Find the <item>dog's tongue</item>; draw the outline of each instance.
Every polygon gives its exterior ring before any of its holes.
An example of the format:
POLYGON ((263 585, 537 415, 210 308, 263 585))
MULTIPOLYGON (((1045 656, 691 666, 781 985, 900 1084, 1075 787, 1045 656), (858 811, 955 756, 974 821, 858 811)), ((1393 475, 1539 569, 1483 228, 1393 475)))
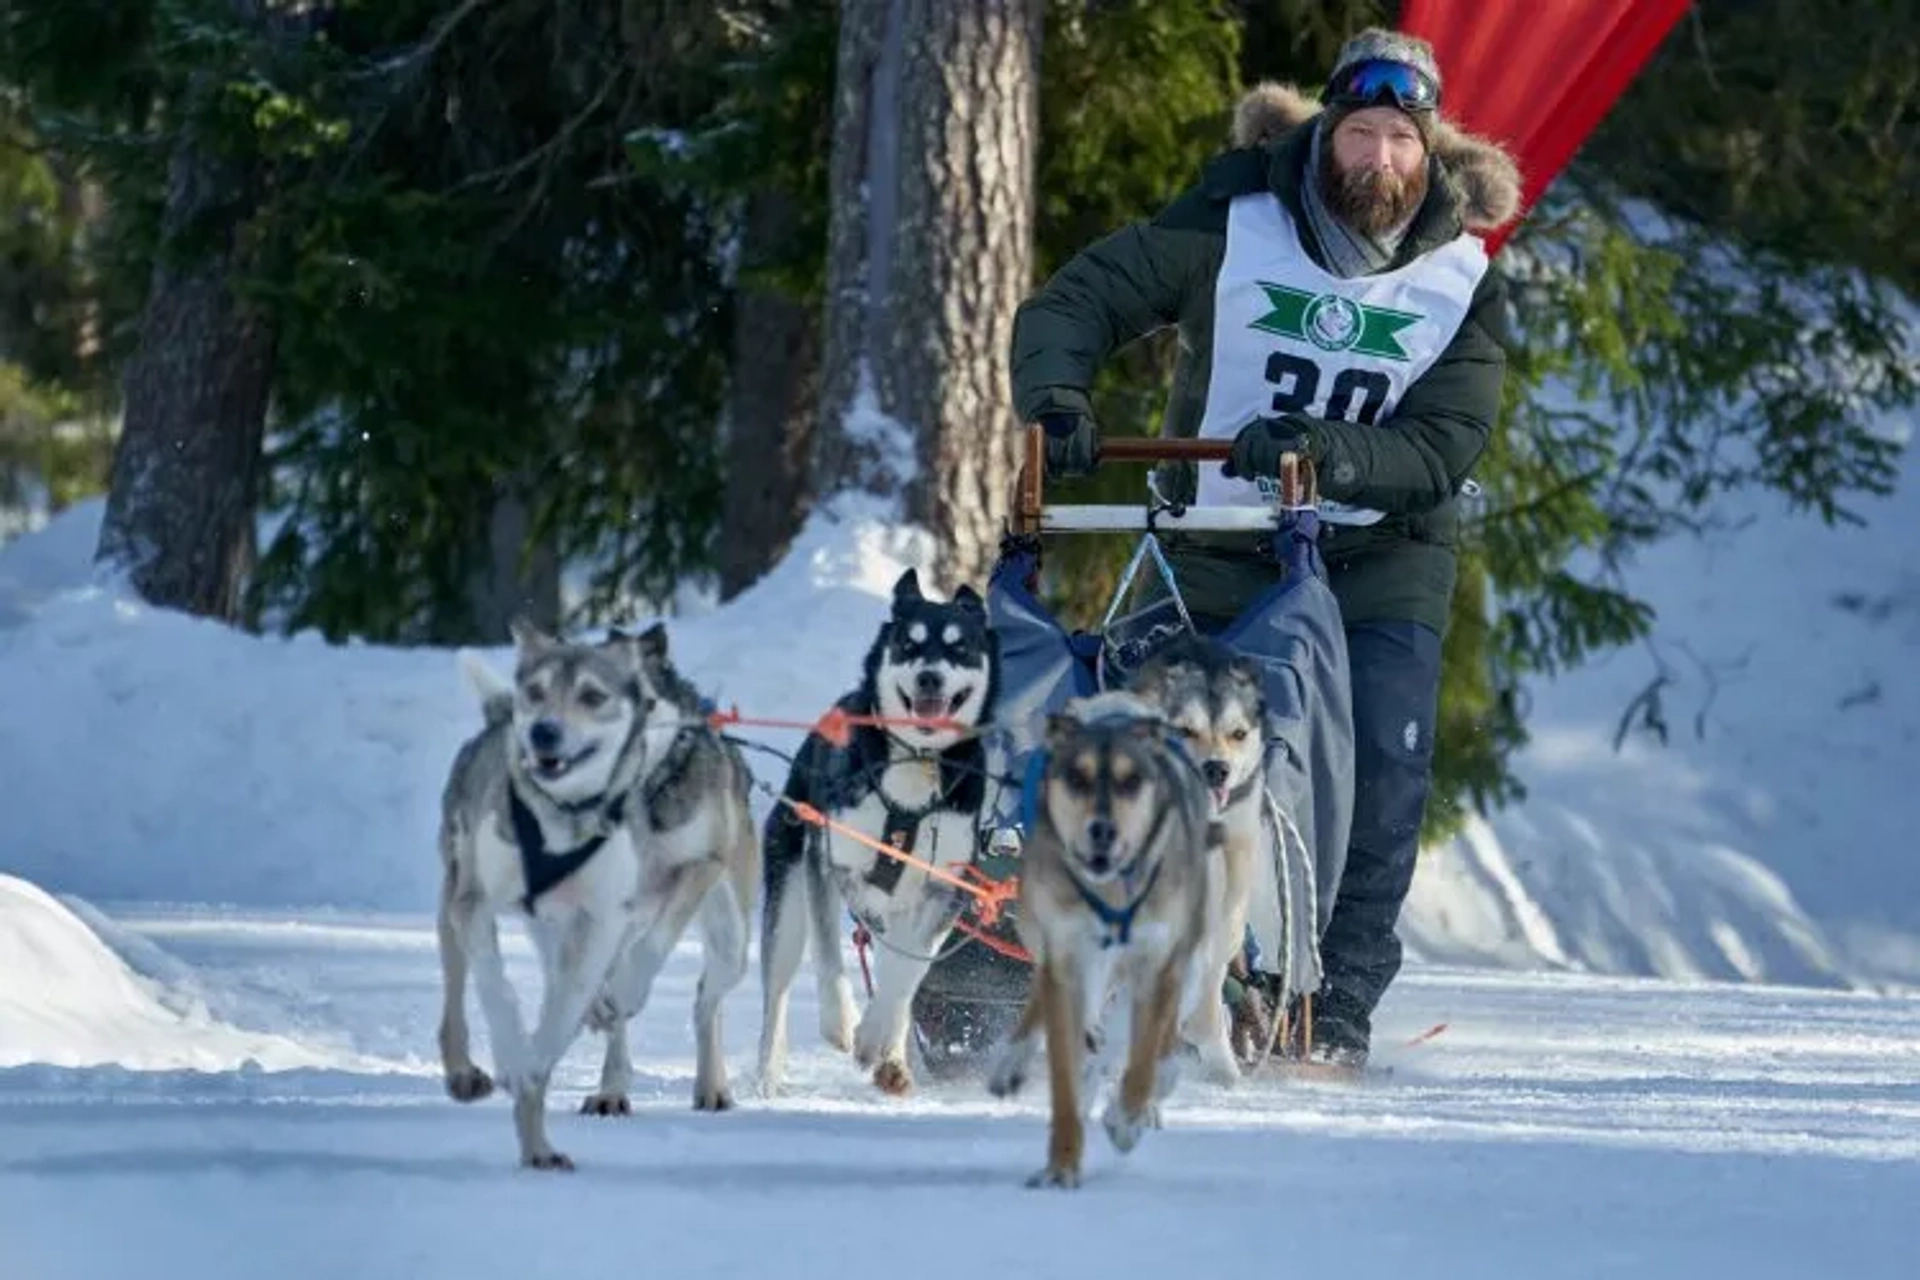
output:
POLYGON ((1228 786, 1222 785, 1211 789, 1211 794, 1217 810, 1223 810, 1227 805, 1230 792, 1228 786))
POLYGON ((945 697, 916 697, 912 703, 912 710, 915 717, 924 720, 935 720, 945 718, 947 703, 945 697))

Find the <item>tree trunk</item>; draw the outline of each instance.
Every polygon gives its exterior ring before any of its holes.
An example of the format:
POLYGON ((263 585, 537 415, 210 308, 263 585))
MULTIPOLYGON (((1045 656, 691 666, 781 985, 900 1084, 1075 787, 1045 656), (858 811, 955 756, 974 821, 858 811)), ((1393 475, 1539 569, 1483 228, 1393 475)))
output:
POLYGON ((900 501, 900 516, 933 532, 942 550, 939 576, 944 587, 980 580, 993 561, 1017 466, 1018 446, 1006 369, 1014 312, 1031 284, 1034 158, 1038 127, 1036 85, 1042 10, 1040 0, 851 0, 842 7, 833 158, 825 367, 815 466, 821 494, 857 490, 900 501))
MULTIPOLYGON (((819 323, 814 309, 772 288, 743 287, 737 295, 726 419, 727 482, 724 489, 718 555, 721 600, 733 599, 781 559, 804 520, 810 495, 810 447, 817 404, 820 351, 819 323)), ((791 197, 770 193, 750 197, 743 237, 742 270, 781 255, 787 240, 794 235, 798 212, 791 197)))
POLYGON ((184 130, 171 157, 160 260, 156 264, 140 320, 139 341, 123 378, 124 415, 96 561, 125 575, 143 598, 156 605, 232 622, 240 618, 243 592, 256 555, 255 525, 264 425, 270 390, 273 334, 269 321, 236 296, 230 283, 244 268, 246 226, 255 176, 242 165, 217 157, 184 130), (175 252, 183 238, 196 242, 190 250, 175 252))
POLYGON ((557 630, 561 620, 560 561, 551 539, 530 540, 534 531, 530 497, 535 477, 520 474, 499 483, 488 521, 488 553, 467 590, 474 634, 463 639, 476 643, 503 645, 511 642, 510 621, 519 616, 550 632, 557 630))

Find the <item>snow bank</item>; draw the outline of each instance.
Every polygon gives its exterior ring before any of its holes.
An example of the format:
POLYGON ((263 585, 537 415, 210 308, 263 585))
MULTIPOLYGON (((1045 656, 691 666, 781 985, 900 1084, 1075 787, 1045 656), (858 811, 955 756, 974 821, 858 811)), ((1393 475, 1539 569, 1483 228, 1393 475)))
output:
MULTIPOLYGON (((1654 645, 1621 651, 1532 691, 1534 741, 1517 763, 1532 798, 1425 856, 1402 929, 1416 956, 1461 963, 1820 984, 1920 984, 1920 860, 1905 855, 1920 812, 1909 776, 1920 740, 1920 484, 1911 458, 1901 492, 1865 508, 1871 528, 1826 530, 1756 498, 1734 531, 1654 548, 1629 581, 1660 609, 1654 645), (1663 666, 1666 744, 1638 731, 1613 749, 1621 713, 1663 666)), ((479 726, 478 711, 450 653, 247 636, 115 597, 90 578, 96 503, 0 549, 0 705, 8 710, 0 770, 12 798, 0 868, 93 900, 415 912, 431 910, 438 871, 434 840, 445 769, 458 743, 479 726)), ((750 715, 810 721, 857 679, 860 660, 900 570, 932 562, 926 535, 889 524, 883 507, 856 505, 812 518, 781 567, 736 600, 670 624, 676 658, 707 694, 750 715)), ((752 729, 754 739, 790 751, 799 733, 752 729)), ((782 762, 754 752, 759 777, 778 786, 782 762)))
POLYGON ((1630 571, 1628 584, 1658 609, 1652 643, 1613 652, 1532 691, 1531 743, 1516 761, 1529 798, 1425 856, 1403 930, 1422 954, 1457 961, 1548 964, 1667 977, 1905 985, 1920 983, 1920 860, 1908 855, 1920 808, 1911 775, 1920 750, 1920 460, 1909 450, 1897 492, 1859 506, 1867 528, 1827 528, 1757 494, 1728 509, 1726 529, 1653 547, 1630 571), (1656 682, 1666 741, 1627 710, 1656 682))
POLYGON ((272 1071, 322 1067, 365 1068, 369 1063, 300 1043, 283 1035, 249 1032, 215 1020, 189 989, 168 986, 136 973, 80 916, 31 883, 0 874, 0 1054, 0 1070, 34 1064, 68 1068, 109 1067, 143 1071, 231 1071, 244 1067, 272 1071))
MULTIPOLYGON (((92 583, 90 562, 100 508, 66 511, 45 530, 0 548, 0 596, 21 606, 11 624, 0 619, 0 698, 8 727, 0 742, 0 774, 15 802, 0 841, 0 869, 101 903, 150 902, 431 911, 440 870, 435 843, 443 779, 456 748, 481 725, 478 706, 449 651, 328 644, 314 634, 262 638, 131 601, 92 583)), ((672 625, 671 644, 683 671, 720 702, 765 717, 812 720, 852 683, 900 571, 931 564, 926 536, 888 526, 857 502, 814 517, 781 567, 728 607, 672 625)), ((799 733, 755 731, 756 738, 786 750, 797 746, 799 733)), ((780 762, 755 752, 753 766, 778 786, 780 762)), ((512 656, 504 647, 488 655, 504 670, 512 656)))

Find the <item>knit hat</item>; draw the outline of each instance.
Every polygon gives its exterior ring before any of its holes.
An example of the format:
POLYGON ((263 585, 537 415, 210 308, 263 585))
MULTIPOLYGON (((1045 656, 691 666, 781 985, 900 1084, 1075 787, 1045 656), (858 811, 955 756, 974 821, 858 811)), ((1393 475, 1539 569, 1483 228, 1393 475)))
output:
MULTIPOLYGON (((1406 112, 1430 150, 1438 117, 1438 95, 1441 89, 1442 79, 1433 48, 1425 39, 1402 32, 1375 27, 1360 31, 1342 46, 1328 80, 1329 87, 1339 80, 1344 72, 1360 63, 1372 60, 1389 60, 1413 67, 1431 79, 1436 96, 1434 110, 1406 112)), ((1329 101, 1325 104, 1323 126, 1329 135, 1344 117, 1361 107, 1329 101)))

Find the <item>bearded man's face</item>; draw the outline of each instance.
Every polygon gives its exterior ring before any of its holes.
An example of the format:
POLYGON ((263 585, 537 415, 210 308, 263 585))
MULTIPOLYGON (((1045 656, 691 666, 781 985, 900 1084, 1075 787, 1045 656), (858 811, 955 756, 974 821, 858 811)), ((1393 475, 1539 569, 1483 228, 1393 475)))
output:
POLYGON ((1428 186, 1426 145, 1409 116, 1392 107, 1369 107, 1349 114, 1334 128, 1330 146, 1323 148, 1319 178, 1325 200, 1333 213, 1355 230, 1371 237, 1408 222, 1425 198, 1428 186))

